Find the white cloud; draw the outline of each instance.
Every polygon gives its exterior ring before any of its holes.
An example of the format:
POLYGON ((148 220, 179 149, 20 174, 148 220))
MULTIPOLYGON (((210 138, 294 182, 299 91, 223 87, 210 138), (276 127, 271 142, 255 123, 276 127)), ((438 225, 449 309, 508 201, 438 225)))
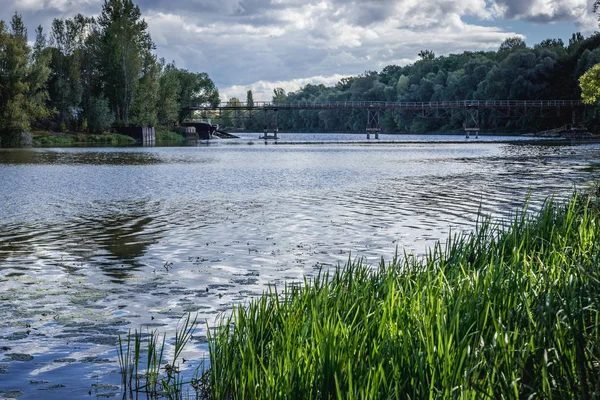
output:
POLYGON ((346 4, 330 0, 287 7, 265 9, 261 14, 265 23, 252 23, 253 19, 231 15, 215 18, 201 17, 197 14, 175 14, 164 12, 153 12, 146 14, 150 29, 162 55, 169 60, 174 59, 180 67, 208 72, 220 87, 240 86, 244 88, 256 82, 293 82, 298 79, 312 79, 316 76, 324 77, 338 75, 342 76, 355 75, 366 70, 378 70, 390 64, 414 60, 421 49, 431 49, 438 54, 495 48, 507 37, 518 34, 497 28, 464 23, 460 13, 490 17, 484 0, 474 0, 437 2, 422 0, 372 2, 368 17, 362 17, 364 24, 358 24, 353 16, 361 13, 356 3, 346 4), (385 12, 377 11, 378 6, 384 7, 385 12), (375 21, 371 23, 364 18, 375 21))
POLYGON ((254 101, 270 101, 273 96, 273 89, 281 87, 288 93, 297 91, 309 84, 316 85, 322 84, 326 86, 333 86, 346 76, 337 74, 330 76, 316 76, 308 78, 293 79, 285 81, 265 81, 263 80, 246 85, 234 85, 220 89, 221 100, 226 101, 234 97, 241 101, 245 101, 248 90, 252 90, 254 101))

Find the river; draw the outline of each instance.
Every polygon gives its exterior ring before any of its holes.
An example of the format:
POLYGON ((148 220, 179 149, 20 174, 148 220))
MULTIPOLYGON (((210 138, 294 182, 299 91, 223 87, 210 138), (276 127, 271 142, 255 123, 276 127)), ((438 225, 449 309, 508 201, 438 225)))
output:
MULTIPOLYGON (((117 335, 142 326, 172 334, 180 317, 190 311, 211 325, 218 315, 264 291, 270 285, 297 282, 321 268, 330 268, 361 257, 371 265, 392 258, 397 250, 421 254, 429 246, 453 233, 470 232, 480 215, 509 216, 530 195, 530 209, 536 210, 547 195, 568 196, 575 187, 587 188, 600 177, 600 145, 550 146, 523 139, 519 144, 503 142, 514 138, 483 137, 477 140, 454 136, 384 136, 365 144, 364 135, 283 135, 278 145, 257 140, 259 134, 247 134, 237 140, 202 143, 194 147, 3 149, 0 153, 0 397, 71 399, 120 395, 116 347, 117 335)), ((202 324, 185 356, 191 369, 206 355, 206 324, 202 324)))

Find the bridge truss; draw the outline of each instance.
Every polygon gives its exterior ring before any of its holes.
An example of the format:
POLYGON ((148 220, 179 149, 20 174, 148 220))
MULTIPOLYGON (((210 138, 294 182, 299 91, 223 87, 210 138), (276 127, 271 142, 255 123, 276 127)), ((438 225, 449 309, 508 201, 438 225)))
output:
POLYGON ((196 110, 221 114, 222 111, 234 111, 237 118, 251 117, 253 113, 260 112, 264 113, 264 132, 267 139, 269 131, 275 133, 272 137, 277 138, 278 130, 277 114, 279 111, 298 110, 363 110, 367 112, 366 126, 367 138, 374 133, 376 139, 381 131, 380 117, 383 112, 390 111, 406 111, 423 118, 454 118, 459 112, 464 121, 464 127, 467 137, 473 133, 478 136, 481 123, 481 111, 486 110, 496 117, 511 118, 532 115, 532 113, 540 117, 558 116, 566 112, 571 114, 574 120, 578 110, 585 106, 580 100, 464 100, 460 101, 416 102, 347 101, 319 102, 263 102, 210 105, 212 104, 200 104, 190 105, 185 109, 190 113, 196 110))

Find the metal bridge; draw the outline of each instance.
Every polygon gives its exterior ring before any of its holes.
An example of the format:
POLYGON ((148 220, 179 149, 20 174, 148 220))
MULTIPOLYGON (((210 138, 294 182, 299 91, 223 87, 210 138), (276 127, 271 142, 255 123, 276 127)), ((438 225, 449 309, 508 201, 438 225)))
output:
POLYGON ((573 113, 577 109, 585 105, 579 100, 462 100, 460 101, 414 102, 355 101, 342 101, 308 102, 304 101, 290 102, 266 102, 262 101, 250 103, 228 103, 216 105, 206 104, 197 104, 186 107, 186 111, 206 111, 219 112, 227 110, 242 112, 246 111, 250 113, 257 111, 264 112, 265 119, 264 138, 270 138, 267 133, 271 130, 274 134, 271 138, 277 138, 278 131, 277 112, 285 110, 328 110, 361 109, 367 111, 367 122, 366 126, 367 138, 374 132, 376 139, 381 130, 380 123, 380 114, 388 110, 406 110, 424 118, 445 118, 449 115, 453 116, 455 112, 462 112, 465 119, 464 128, 468 138, 470 133, 478 135, 480 128, 479 110, 491 110, 504 117, 529 115, 531 111, 537 112, 540 117, 559 116, 564 109, 573 113))

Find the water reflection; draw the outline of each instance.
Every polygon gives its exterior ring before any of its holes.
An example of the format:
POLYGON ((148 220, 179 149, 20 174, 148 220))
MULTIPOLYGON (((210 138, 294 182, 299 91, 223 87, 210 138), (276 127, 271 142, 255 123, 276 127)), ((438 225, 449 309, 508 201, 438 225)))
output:
MULTIPOLYGON (((84 260, 98 264, 102 271, 116 282, 120 282, 133 276, 133 273, 145 265, 141 261, 151 245, 160 241, 162 234, 162 230, 153 228, 153 222, 159 208, 157 204, 146 201, 136 201, 138 202, 112 204, 103 212, 96 209, 96 214, 88 214, 75 217, 79 222, 77 229, 76 236, 86 242, 84 252, 88 252, 89 257, 83 257, 84 260)), ((102 202, 96 206, 103 208, 102 202)))
POLYGON ((79 265, 91 263, 98 266, 108 276, 119 282, 131 276, 133 272, 145 265, 142 259, 151 245, 161 240, 164 231, 159 227, 153 227, 153 221, 159 207, 155 202, 143 201, 134 202, 99 203, 84 210, 87 214, 75 215, 72 219, 56 224, 40 224, 35 222, 17 227, 6 226, 0 232, 0 260, 4 262, 0 266, 0 271, 13 264, 15 268, 27 270, 27 266, 34 258, 48 266, 54 265, 63 268, 68 274, 77 274, 80 270, 79 265))
POLYGON ((117 165, 121 166, 130 165, 149 165, 161 163, 156 153, 136 151, 112 151, 109 149, 88 149, 66 148, 64 149, 0 149, 0 164, 9 164, 20 165, 25 164, 74 165, 117 165))

